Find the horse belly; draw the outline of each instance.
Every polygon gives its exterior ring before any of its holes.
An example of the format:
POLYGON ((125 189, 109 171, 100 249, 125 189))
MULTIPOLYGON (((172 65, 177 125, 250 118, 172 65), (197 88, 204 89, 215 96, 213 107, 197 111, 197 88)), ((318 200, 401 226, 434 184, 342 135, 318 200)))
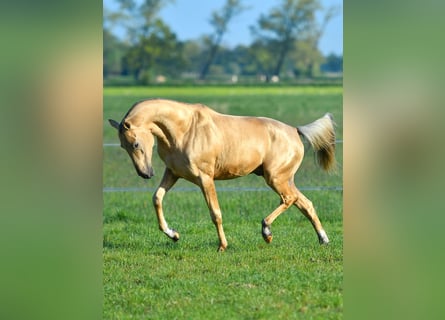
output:
POLYGON ((231 179, 247 175, 251 173, 261 173, 262 165, 269 146, 269 141, 267 132, 262 125, 258 125, 257 120, 253 123, 244 119, 239 126, 225 133, 224 138, 224 142, 222 145, 222 151, 216 160, 215 173, 215 179, 231 179))
POLYGON ((225 161, 217 161, 215 169, 214 179, 220 180, 231 179, 244 176, 249 174, 253 172, 257 172, 261 167, 262 163, 262 159, 261 155, 257 152, 247 152, 237 157, 232 154, 230 159, 225 158, 225 161))

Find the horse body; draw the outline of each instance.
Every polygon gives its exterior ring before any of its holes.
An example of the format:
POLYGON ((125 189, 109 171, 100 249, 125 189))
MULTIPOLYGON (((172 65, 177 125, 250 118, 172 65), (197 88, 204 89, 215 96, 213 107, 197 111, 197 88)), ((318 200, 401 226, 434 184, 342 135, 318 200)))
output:
POLYGON ((218 128, 222 128, 223 138, 220 143, 222 143, 222 151, 217 158, 216 166, 219 170, 215 175, 215 179, 224 179, 240 177, 249 174, 253 172, 259 175, 263 176, 267 179, 274 167, 281 167, 286 164, 282 162, 298 160, 303 155, 304 150, 296 129, 271 119, 265 118, 243 117, 237 117, 220 115, 215 117, 218 128), (276 153, 284 153, 288 157, 276 157, 276 153), (288 140, 293 140, 292 144, 288 144, 288 140), (227 131, 226 123, 229 128, 227 131))
POLYGON ((121 123, 110 120, 111 125, 118 129, 122 147, 127 150, 139 175, 148 179, 154 174, 151 165, 152 148, 154 143, 153 134, 157 139, 157 151, 166 166, 163 178, 153 197, 153 203, 156 211, 160 229, 175 241, 179 239, 179 234, 174 230, 169 228, 163 214, 162 203, 163 197, 179 178, 183 178, 199 186, 207 203, 220 240, 219 250, 224 251, 227 245, 222 225, 222 218, 213 181, 240 177, 252 173, 263 176, 267 184, 280 195, 281 205, 262 221, 262 233, 266 242, 270 242, 273 238, 269 227, 277 217, 292 204, 296 205, 311 222, 317 233, 321 244, 329 242, 311 203, 294 185, 293 178, 303 158, 304 147, 299 134, 305 135, 322 158, 320 162, 325 169, 332 169, 335 161, 332 150, 335 139, 332 118, 326 116, 309 125, 295 128, 270 118, 233 116, 221 114, 203 105, 193 105, 167 100, 156 99, 143 101, 135 104, 127 113, 121 123))

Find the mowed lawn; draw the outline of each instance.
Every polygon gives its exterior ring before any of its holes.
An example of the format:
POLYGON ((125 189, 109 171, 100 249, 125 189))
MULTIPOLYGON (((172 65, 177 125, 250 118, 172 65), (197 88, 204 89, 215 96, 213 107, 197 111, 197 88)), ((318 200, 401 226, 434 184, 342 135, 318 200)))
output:
MULTIPOLYGON (((104 288, 103 319, 340 319, 343 313, 343 261, 342 174, 342 143, 338 142, 336 154, 339 167, 338 174, 329 175, 316 166, 312 150, 307 150, 303 163, 296 175, 295 182, 313 203, 331 241, 329 246, 319 246, 316 234, 308 220, 294 207, 282 214, 272 225, 274 240, 268 245, 261 237, 261 220, 279 205, 279 197, 267 187, 262 178, 254 175, 216 183, 226 236, 229 244, 225 253, 217 253, 218 238, 202 195, 197 187, 181 179, 164 199, 164 212, 169 225, 180 233, 181 239, 175 243, 159 231, 150 199, 162 176, 163 165, 155 151, 153 157, 155 176, 150 180, 144 180, 137 176, 126 151, 116 146, 104 146, 103 184, 104 188, 103 241, 103 284, 104 288)), ((337 126, 337 139, 342 141, 342 87, 246 87, 198 87, 104 88, 104 144, 118 144, 117 132, 108 125, 108 117, 119 121, 135 101, 151 98, 166 98, 191 103, 202 103, 222 113, 271 117, 294 126, 310 123, 327 112, 333 113, 337 126)))

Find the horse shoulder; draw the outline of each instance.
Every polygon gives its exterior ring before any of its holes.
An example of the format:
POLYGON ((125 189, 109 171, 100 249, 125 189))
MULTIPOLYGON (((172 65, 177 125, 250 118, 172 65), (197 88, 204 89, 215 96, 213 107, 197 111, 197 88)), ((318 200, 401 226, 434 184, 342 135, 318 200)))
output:
POLYGON ((182 151, 190 161, 200 167, 209 164, 211 167, 214 163, 217 155, 221 150, 221 137, 220 132, 214 122, 212 115, 212 110, 204 106, 202 107, 196 107, 191 121, 187 131, 183 138, 183 144, 182 151))
POLYGON ((221 139, 221 134, 219 129, 215 122, 215 117, 218 114, 211 109, 203 106, 196 109, 194 115, 194 119, 189 129, 190 133, 194 138, 196 144, 197 141, 200 145, 199 147, 203 149, 207 149, 212 144, 218 143, 221 139))

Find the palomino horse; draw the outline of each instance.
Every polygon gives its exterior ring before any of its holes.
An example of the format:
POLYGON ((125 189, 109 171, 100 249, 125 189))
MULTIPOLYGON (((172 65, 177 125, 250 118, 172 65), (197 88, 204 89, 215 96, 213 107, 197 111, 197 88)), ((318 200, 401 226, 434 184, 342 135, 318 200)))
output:
POLYGON ((157 150, 166 167, 163 177, 153 196, 153 204, 156 212, 160 230, 174 241, 180 240, 178 232, 169 227, 164 217, 162 202, 164 196, 179 178, 183 178, 199 186, 203 193, 219 238, 219 251, 224 251, 228 244, 223 230, 221 213, 217 197, 214 180, 232 179, 254 173, 263 177, 267 183, 281 198, 281 204, 262 221, 262 233, 264 240, 269 244, 272 240, 271 225, 276 218, 293 204, 310 220, 318 236, 320 244, 327 244, 329 240, 311 202, 294 186, 294 176, 302 161, 304 153, 304 147, 300 135, 304 136, 315 150, 319 164, 324 170, 329 171, 335 168, 335 136, 333 119, 329 113, 310 124, 295 128, 275 120, 267 118, 234 116, 220 114, 203 105, 195 105, 159 99, 141 101, 133 105, 120 123, 110 119, 110 124, 118 130, 121 147, 127 151, 139 176, 146 179, 151 178, 154 174, 151 162, 154 137, 157 137, 157 150))

